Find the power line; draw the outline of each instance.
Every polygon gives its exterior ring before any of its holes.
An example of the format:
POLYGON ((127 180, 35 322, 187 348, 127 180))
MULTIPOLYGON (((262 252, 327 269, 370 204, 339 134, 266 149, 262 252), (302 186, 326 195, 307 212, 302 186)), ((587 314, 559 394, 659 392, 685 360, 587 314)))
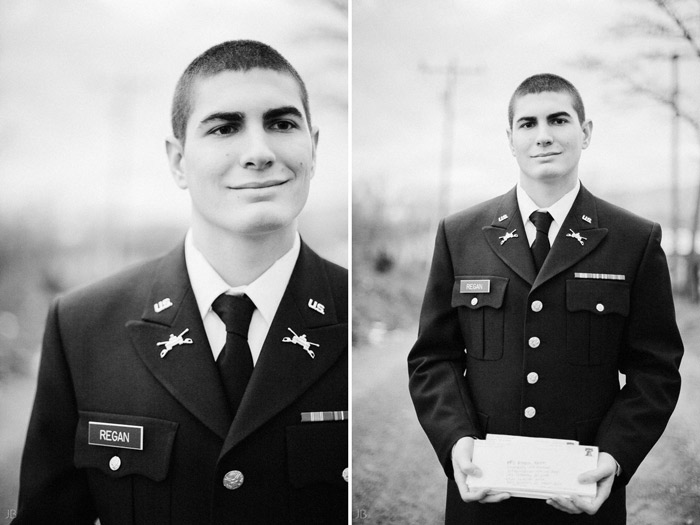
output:
POLYGON ((422 64, 418 68, 424 73, 428 74, 445 75, 445 86, 442 99, 443 107, 443 128, 437 210, 438 214, 438 219, 444 217, 449 211, 449 202, 453 152, 453 141, 455 121, 454 99, 455 90, 459 76, 463 76, 479 74, 484 70, 484 66, 461 67, 455 58, 446 66, 434 66, 422 64))

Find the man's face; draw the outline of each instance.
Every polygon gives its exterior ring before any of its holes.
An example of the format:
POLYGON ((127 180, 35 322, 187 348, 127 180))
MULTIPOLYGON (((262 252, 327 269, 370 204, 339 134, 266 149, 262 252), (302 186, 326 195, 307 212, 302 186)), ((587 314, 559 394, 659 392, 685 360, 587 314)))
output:
POLYGON ((184 148, 177 139, 168 139, 167 146, 171 169, 178 187, 189 189, 193 210, 193 221, 211 233, 257 235, 291 227, 306 202, 315 165, 315 155, 318 132, 310 130, 306 121, 299 88, 294 78, 285 73, 257 68, 247 71, 226 71, 196 80, 193 92, 192 111, 187 125, 184 148))
POLYGON ((592 124, 589 120, 580 124, 569 94, 560 92, 542 92, 537 94, 528 94, 516 100, 512 128, 507 131, 512 154, 516 159, 520 168, 521 176, 536 182, 546 183, 564 180, 575 180, 578 176, 578 164, 582 150, 588 147, 591 138, 592 124))

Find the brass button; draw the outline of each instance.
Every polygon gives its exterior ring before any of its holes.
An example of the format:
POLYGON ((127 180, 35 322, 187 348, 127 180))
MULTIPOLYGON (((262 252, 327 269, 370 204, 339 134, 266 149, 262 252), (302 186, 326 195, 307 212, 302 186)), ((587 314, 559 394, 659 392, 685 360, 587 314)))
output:
POLYGON ((114 456, 110 459, 109 464, 109 466, 112 471, 116 471, 120 468, 121 464, 121 460, 118 456, 114 456))
POLYGON ((531 407, 527 407, 524 412, 525 417, 529 419, 533 418, 536 414, 536 410, 535 408, 530 406, 531 407))
POLYGON ((529 384, 535 384, 538 382, 539 378, 538 374, 535 372, 530 372, 527 376, 527 380, 529 384))
POLYGON ((226 489, 230 490, 234 490, 239 488, 243 484, 244 480, 244 476, 239 470, 233 470, 226 473, 223 479, 223 484, 226 489))
POLYGON ((476 306, 478 303, 478 299, 479 298, 475 297, 471 299, 471 304, 472 306, 476 306))
POLYGON ((346 483, 349 482, 349 470, 346 466, 342 472, 342 476, 344 480, 346 483))
POLYGON ((605 308, 603 304, 602 303, 598 303, 596 306, 596 310, 599 312, 603 312, 605 308))
POLYGON ((534 349, 539 347, 541 342, 539 338, 537 337, 531 337, 528 342, 529 346, 534 349))
POLYGON ((536 300, 532 302, 531 307, 532 311, 536 312, 540 312, 541 311, 543 307, 543 303, 541 301, 537 300, 536 300))

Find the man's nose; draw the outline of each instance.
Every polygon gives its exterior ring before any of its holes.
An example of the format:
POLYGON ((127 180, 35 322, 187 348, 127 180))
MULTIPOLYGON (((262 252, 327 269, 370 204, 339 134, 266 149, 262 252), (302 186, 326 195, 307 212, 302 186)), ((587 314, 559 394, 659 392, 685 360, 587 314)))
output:
POLYGON ((542 147, 551 145, 553 141, 551 131, 548 126, 540 126, 538 130, 537 141, 537 145, 542 147))
POLYGON ((246 135, 243 146, 243 150, 240 157, 240 165, 245 168, 261 170, 270 167, 275 161, 275 155, 269 143, 269 137, 263 128, 259 129, 249 129, 246 135))

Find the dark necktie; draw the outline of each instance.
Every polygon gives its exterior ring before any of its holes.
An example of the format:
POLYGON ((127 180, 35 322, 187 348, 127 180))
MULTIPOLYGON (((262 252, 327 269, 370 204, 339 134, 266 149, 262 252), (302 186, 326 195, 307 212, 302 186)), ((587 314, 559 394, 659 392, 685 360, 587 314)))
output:
POLYGON ((535 226, 537 231, 535 240, 531 247, 531 249, 537 272, 539 272, 550 250, 550 245, 548 236, 549 228, 554 218, 547 212, 541 212, 535 211, 530 215, 530 219, 535 226))
POLYGON ((217 364, 224 388, 228 398, 233 418, 235 416, 253 370, 253 362, 251 353, 248 343, 248 331, 255 305, 247 295, 241 295, 237 296, 222 294, 212 303, 212 308, 225 324, 227 333, 225 345, 217 359, 217 364))

